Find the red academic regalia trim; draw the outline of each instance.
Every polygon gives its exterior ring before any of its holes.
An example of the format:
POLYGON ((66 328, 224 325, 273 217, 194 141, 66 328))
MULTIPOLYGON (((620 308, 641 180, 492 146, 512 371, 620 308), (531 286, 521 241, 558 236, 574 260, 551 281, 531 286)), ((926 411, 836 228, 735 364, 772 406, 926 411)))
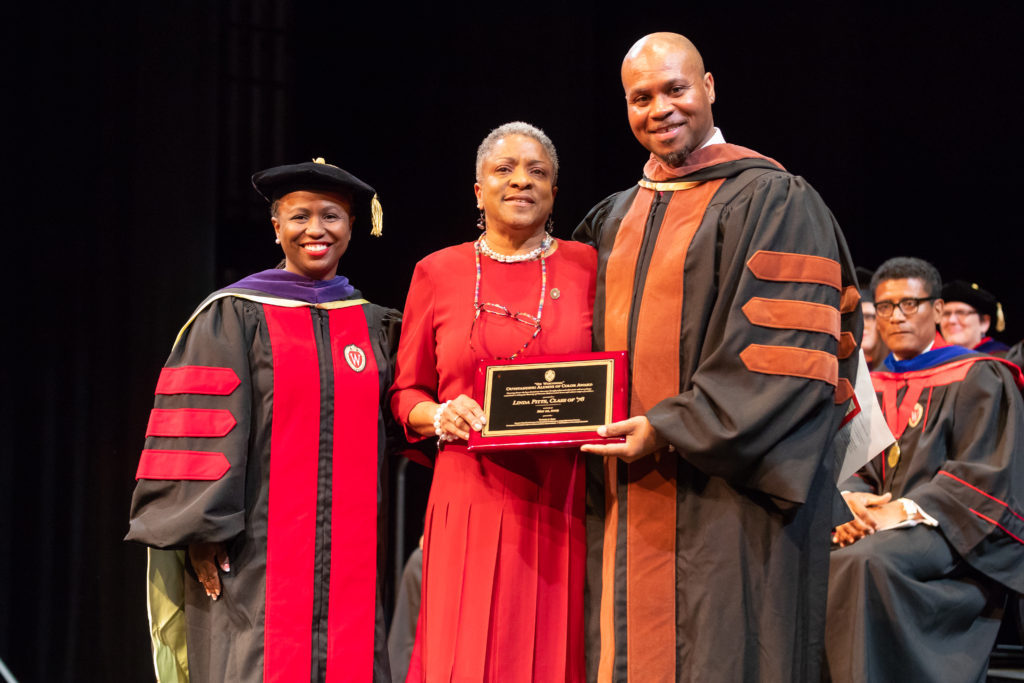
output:
POLYGON ((184 394, 218 395, 223 396, 231 394, 241 382, 233 369, 220 367, 184 366, 173 368, 165 367, 161 371, 155 391, 157 395, 184 394))
POLYGON ((378 419, 380 392, 378 370, 363 310, 360 306, 330 311, 329 321, 334 372, 335 394, 334 446, 332 475, 331 548, 337 551, 332 554, 328 609, 328 639, 326 681, 371 680, 373 669, 376 581, 378 419), (358 373, 344 360, 345 348, 353 344, 363 351, 365 364, 358 373))
POLYGON ((199 451, 143 449, 136 475, 136 480, 144 479, 159 480, 199 480, 212 481, 219 480, 231 467, 224 453, 199 451))
POLYGON ((997 498, 962 479, 944 470, 940 470, 938 474, 946 476, 963 485, 975 491, 1001 505, 1006 508, 1009 512, 1022 521, 1024 521, 1024 518, 1009 506, 1009 504, 997 498))
POLYGON ((219 438, 227 435, 236 424, 236 420, 229 410, 223 409, 159 409, 153 408, 151 412, 145 437, 200 437, 219 438))
POLYGON ((1023 544, 1024 544, 1024 540, 1017 536, 1007 529, 997 521, 971 508, 967 508, 973 513, 982 519, 990 523, 999 528, 1012 538, 1023 544))
POLYGON ((306 308, 288 308, 264 305, 274 364, 274 397, 272 423, 267 533, 266 602, 264 636, 264 681, 309 681, 311 674, 311 626, 313 621, 314 569, 314 544, 316 532, 317 478, 321 416, 319 364, 310 310, 306 308))
POLYGON ((842 278, 841 267, 838 261, 825 257, 787 252, 759 250, 752 255, 747 263, 748 269, 759 279, 769 281, 813 283, 832 287, 838 291, 842 291, 842 278))
POLYGON ((937 367, 905 372, 873 372, 871 377, 874 390, 882 395, 881 403, 887 424, 895 437, 900 438, 907 427, 912 412, 924 389, 934 387, 947 385, 963 381, 973 364, 982 360, 992 361, 997 359, 981 356, 967 356, 937 367), (902 401, 897 405, 897 394, 904 385, 906 389, 902 401))

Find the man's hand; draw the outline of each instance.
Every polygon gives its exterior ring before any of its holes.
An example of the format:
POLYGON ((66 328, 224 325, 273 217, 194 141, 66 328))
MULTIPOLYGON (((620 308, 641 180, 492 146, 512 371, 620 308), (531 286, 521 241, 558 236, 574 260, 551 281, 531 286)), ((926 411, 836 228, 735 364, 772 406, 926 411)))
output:
POLYGON ((207 542, 192 543, 188 547, 189 557, 198 579, 205 589, 208 596, 213 600, 217 600, 221 592, 221 585, 219 577, 218 568, 225 572, 230 572, 230 564, 225 544, 217 542, 211 543, 207 542))
POLYGON ((844 492, 843 497, 855 518, 851 521, 837 527, 832 540, 841 547, 845 547, 885 526, 887 521, 891 519, 892 511, 884 508, 894 505, 899 508, 899 512, 902 516, 902 506, 894 503, 890 504, 891 494, 887 493, 880 495, 862 492, 844 492))
POLYGON ((597 431, 601 437, 617 437, 624 436, 627 440, 623 443, 599 444, 586 444, 581 447, 582 451, 608 457, 617 457, 625 461, 630 462, 653 452, 667 445, 667 441, 658 434, 645 416, 637 416, 626 420, 601 426, 597 431))
POLYGON ((874 512, 875 518, 878 523, 878 530, 884 530, 889 529, 907 520, 906 511, 901 503, 897 501, 893 501, 888 503, 874 508, 874 512))

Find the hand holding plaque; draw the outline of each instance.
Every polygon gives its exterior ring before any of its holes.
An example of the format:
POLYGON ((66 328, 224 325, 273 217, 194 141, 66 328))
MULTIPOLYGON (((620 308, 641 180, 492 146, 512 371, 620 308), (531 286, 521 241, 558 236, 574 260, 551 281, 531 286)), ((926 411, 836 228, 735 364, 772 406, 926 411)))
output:
POLYGON ((480 361, 476 373, 473 391, 487 418, 481 432, 470 432, 469 450, 496 450, 571 447, 589 443, 604 443, 623 440, 598 436, 597 427, 626 418, 627 357, 625 352, 597 352, 533 357, 511 361, 480 361))

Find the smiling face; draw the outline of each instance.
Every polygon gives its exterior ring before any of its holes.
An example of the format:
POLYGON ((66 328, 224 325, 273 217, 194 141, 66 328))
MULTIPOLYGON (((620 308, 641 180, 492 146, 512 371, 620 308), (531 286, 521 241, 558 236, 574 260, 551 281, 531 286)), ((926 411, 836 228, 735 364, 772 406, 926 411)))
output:
POLYGON ((552 208, 557 188, 552 184, 553 170, 551 159, 540 143, 529 136, 510 135, 497 141, 488 157, 483 161, 481 179, 474 186, 478 207, 484 211, 488 230, 503 234, 529 237, 542 231, 552 208))
POLYGON ((950 301, 944 304, 941 316, 940 329, 943 336, 948 343, 962 346, 971 349, 978 345, 987 333, 991 323, 990 316, 981 314, 966 302, 950 301))
POLYGON ((350 202, 346 197, 332 192, 295 191, 282 196, 277 202, 276 213, 271 220, 285 255, 286 270, 315 280, 327 280, 335 277, 340 259, 346 250, 351 236, 350 202))
MULTIPOLYGON (((882 339, 899 360, 906 360, 915 357, 921 353, 934 341, 936 328, 942 308, 941 298, 929 301, 922 301, 915 313, 905 314, 897 305, 889 318, 878 315, 876 320, 878 331, 882 339)), ((918 278, 882 280, 875 289, 875 302, 889 302, 895 304, 902 300, 909 298, 923 299, 931 296, 922 280, 918 278)))
POLYGON ((623 63, 621 72, 629 122, 635 136, 643 146, 668 165, 676 167, 683 165, 687 156, 711 137, 713 128, 711 104, 714 100, 714 81, 710 73, 705 73, 700 55, 686 39, 679 36, 656 34, 640 41, 630 51, 623 63))

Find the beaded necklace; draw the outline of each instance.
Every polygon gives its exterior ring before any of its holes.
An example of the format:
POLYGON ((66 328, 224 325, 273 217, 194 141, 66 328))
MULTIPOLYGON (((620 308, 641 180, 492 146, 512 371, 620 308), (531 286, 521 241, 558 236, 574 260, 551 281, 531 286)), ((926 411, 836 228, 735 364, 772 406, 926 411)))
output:
POLYGON ((543 254, 550 247, 552 240, 551 235, 545 235, 540 245, 536 248, 527 253, 511 255, 507 255, 496 252, 489 245, 486 239, 486 231, 477 239, 478 251, 482 251, 486 255, 493 260, 505 263, 513 263, 534 260, 543 254))
POLYGON ((523 345, 520 349, 508 357, 497 357, 502 360, 513 360, 528 347, 541 331, 541 321, 546 291, 546 253, 552 242, 551 236, 547 234, 539 247, 524 255, 508 256, 493 252, 486 243, 484 232, 475 243, 475 258, 476 276, 474 296, 474 317, 470 332, 470 342, 471 348, 474 327, 482 312, 505 316, 534 327, 533 335, 523 345), (542 280, 539 302, 536 316, 520 313, 513 314, 505 307, 499 304, 480 303, 481 275, 481 251, 493 260, 501 262, 523 262, 540 258, 542 280))

